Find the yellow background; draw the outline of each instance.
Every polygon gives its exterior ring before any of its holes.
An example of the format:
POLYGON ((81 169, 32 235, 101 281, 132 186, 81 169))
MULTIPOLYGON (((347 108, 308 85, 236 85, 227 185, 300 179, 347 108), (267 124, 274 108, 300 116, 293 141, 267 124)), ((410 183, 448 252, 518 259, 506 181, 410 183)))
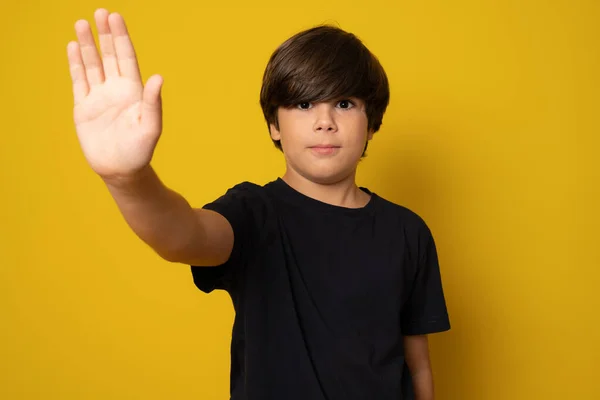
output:
POLYGON ((74 38, 73 23, 80 18, 91 20, 97 6, 124 14, 137 50, 145 79, 155 72, 164 75, 165 130, 153 162, 163 180, 198 207, 244 179, 264 183, 283 173, 283 158, 270 142, 258 103, 261 75, 272 50, 290 35, 318 23, 331 22, 357 34, 380 59, 390 78, 392 95, 389 109, 359 172, 358 183, 423 215, 436 237, 453 330, 430 338, 438 400, 600 399, 599 248, 600 163, 599 159, 600 4, 597 0, 481 1, 456 0, 377 2, 323 1, 212 3, 174 1, 66 1, 14 2, 2 6, 0 176, 1 180, 0 237, 0 399, 228 399, 230 331, 233 315, 229 297, 221 291, 206 296, 194 288, 188 266, 163 262, 128 229, 107 191, 83 159, 72 124, 72 97, 65 44, 74 38))

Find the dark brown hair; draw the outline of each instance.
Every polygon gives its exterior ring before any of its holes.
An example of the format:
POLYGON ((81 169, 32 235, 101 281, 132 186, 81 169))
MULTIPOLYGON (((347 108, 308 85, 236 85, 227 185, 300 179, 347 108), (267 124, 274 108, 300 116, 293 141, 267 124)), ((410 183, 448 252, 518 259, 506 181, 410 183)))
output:
MULTIPOLYGON (((378 131, 382 123, 383 116, 389 102, 389 86, 386 74, 378 60, 355 35, 332 25, 319 25, 298 33, 288 39, 273 52, 264 72, 260 98, 260 103, 268 128, 271 123, 279 129, 277 111, 279 107, 290 107, 303 102, 318 102, 353 97, 359 98, 365 102, 369 130, 378 131)), ((276 147, 282 150, 279 140, 273 140, 276 147)))

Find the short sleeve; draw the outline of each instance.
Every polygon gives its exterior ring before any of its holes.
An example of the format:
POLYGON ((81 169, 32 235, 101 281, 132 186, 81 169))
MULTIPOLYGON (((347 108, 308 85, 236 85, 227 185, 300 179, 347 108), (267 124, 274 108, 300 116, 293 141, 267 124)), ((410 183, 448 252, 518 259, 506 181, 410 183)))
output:
POLYGON ((404 335, 419 335, 446 331, 450 329, 450 323, 446 305, 436 247, 434 239, 429 228, 425 225, 421 231, 419 239, 418 264, 409 292, 409 296, 404 306, 402 314, 402 331, 404 335))
POLYGON ((249 253, 253 247, 252 242, 257 231, 257 211, 260 207, 260 201, 255 192, 261 187, 248 182, 243 182, 227 190, 225 194, 214 201, 203 206, 203 209, 215 211, 225 217, 231 225, 234 233, 234 245, 229 259, 223 264, 216 266, 198 266, 190 265, 194 283, 202 292, 209 293, 216 289, 225 290, 229 292, 235 289, 249 253))

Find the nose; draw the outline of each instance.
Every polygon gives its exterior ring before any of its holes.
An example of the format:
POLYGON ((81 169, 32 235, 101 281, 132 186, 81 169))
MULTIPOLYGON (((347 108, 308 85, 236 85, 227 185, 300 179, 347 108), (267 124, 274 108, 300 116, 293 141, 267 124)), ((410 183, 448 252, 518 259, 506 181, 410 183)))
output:
POLYGON ((316 109, 316 118, 314 126, 314 132, 337 132, 337 126, 335 122, 334 113, 335 112, 329 104, 322 103, 315 107, 316 109))

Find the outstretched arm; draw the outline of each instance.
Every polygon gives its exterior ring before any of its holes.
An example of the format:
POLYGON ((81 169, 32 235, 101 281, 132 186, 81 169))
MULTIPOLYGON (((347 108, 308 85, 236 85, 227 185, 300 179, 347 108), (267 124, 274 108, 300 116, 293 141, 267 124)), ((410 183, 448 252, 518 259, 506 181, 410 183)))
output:
POLYGON ((164 185, 150 165, 158 141, 162 131, 162 117, 161 88, 164 81, 160 75, 152 76, 143 84, 135 50, 123 17, 117 13, 110 13, 104 9, 98 9, 94 15, 99 37, 99 53, 89 22, 81 19, 75 23, 75 32, 78 40, 69 42, 67 46, 67 54, 73 86, 74 106, 73 115, 77 136, 85 157, 94 172, 103 180, 129 226, 141 239, 166 260, 201 266, 217 265, 226 261, 230 255, 233 245, 233 231, 228 221, 218 213, 209 210, 193 209, 182 196, 164 185))

